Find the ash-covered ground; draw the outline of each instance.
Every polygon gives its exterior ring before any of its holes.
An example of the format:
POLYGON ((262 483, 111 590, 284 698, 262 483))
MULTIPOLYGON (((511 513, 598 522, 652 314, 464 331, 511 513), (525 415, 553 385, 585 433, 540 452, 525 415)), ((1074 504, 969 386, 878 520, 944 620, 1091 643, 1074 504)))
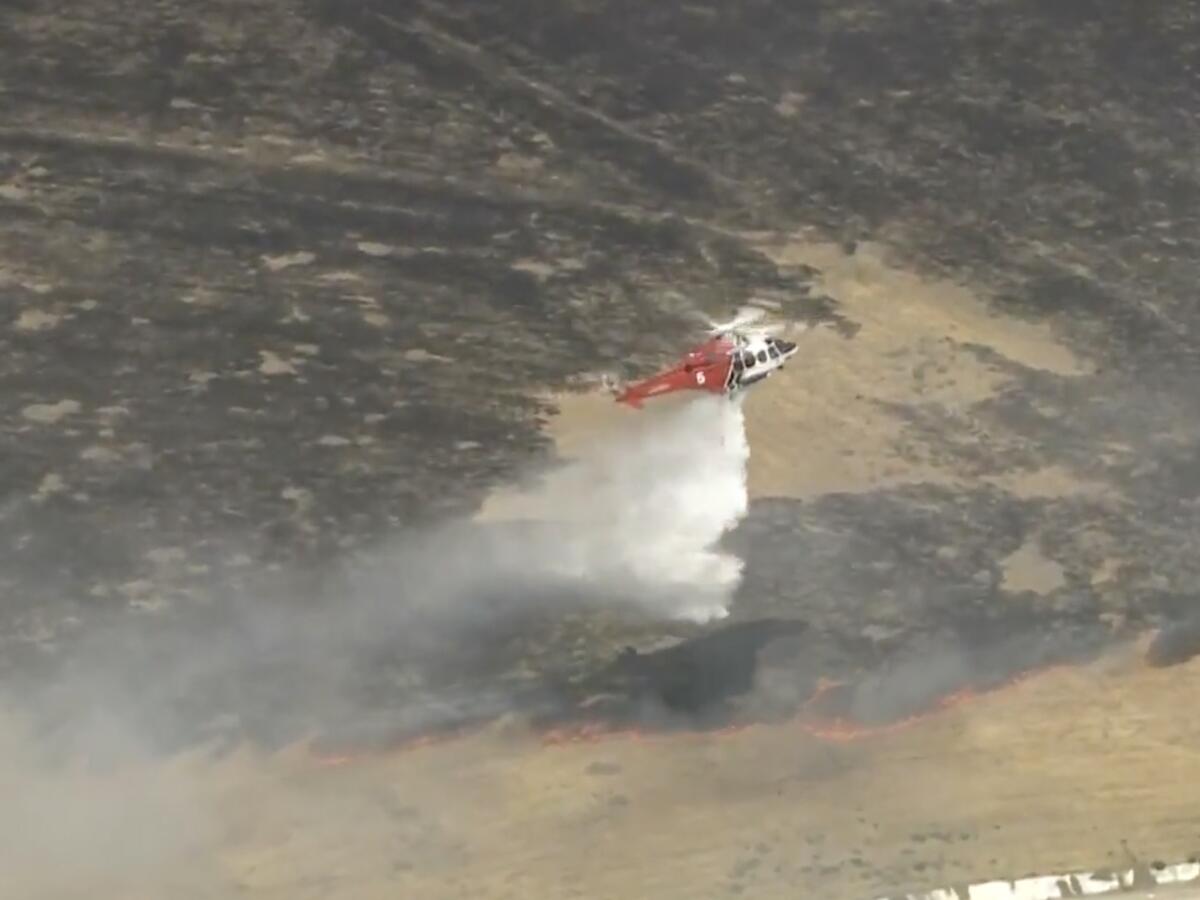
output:
POLYGON ((0 11, 0 420, 6 448, 0 526, 0 667, 17 707, 62 737, 111 718, 157 748, 216 738, 288 742, 313 731, 347 739, 460 724, 518 711, 539 718, 719 723, 798 710, 825 677, 859 685, 838 711, 870 722, 910 713, 945 694, 1079 655, 1193 611, 1196 576, 1197 315, 1200 13, 1185 1, 1127 7, 1095 2, 517 3, 141 3, 110 0, 59 7, 17 1, 0 11), (831 287, 828 271, 763 250, 764 235, 804 235, 855 260, 867 244, 886 247, 903 270, 968 286, 995 318, 1045 330, 1062 353, 1052 361, 991 342, 969 328, 917 336, 835 378, 802 348, 787 382, 763 384, 751 449, 748 506, 725 543, 745 563, 725 622, 685 623, 662 597, 643 603, 640 580, 564 577, 539 567, 558 552, 554 536, 468 520, 490 492, 552 460, 546 396, 606 371, 644 375, 697 337, 695 311, 723 314, 756 297, 846 347, 905 330, 923 311, 883 284, 868 317, 831 287), (801 474, 824 421, 772 410, 771 391, 830 396, 849 416, 896 425, 836 454, 886 441, 892 474, 823 490, 753 489, 756 452, 768 447, 801 474), (955 359, 989 371, 988 391, 958 390, 955 359))

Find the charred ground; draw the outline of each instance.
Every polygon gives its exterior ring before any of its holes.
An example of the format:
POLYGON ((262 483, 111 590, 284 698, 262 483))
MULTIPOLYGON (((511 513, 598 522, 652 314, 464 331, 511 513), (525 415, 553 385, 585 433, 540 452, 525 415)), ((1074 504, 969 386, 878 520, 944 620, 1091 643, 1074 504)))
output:
POLYGON ((454 692, 481 717, 516 703, 554 711, 606 690, 673 698, 706 717, 709 693, 724 704, 757 653, 676 653, 671 664, 611 668, 621 646, 692 637, 695 629, 584 614, 546 617, 543 603, 421 654, 405 635, 359 627, 333 648, 300 625, 261 644, 241 612, 259 602, 319 619, 344 596, 343 570, 396 531, 470 512, 485 492, 549 449, 538 428, 550 410, 537 396, 599 370, 644 371, 690 336, 689 309, 725 311, 755 295, 855 341, 855 320, 813 286, 820 271, 774 264, 750 235, 806 229, 851 251, 860 239, 887 244, 911 269, 972 283, 1000 315, 1047 323, 1092 369, 1069 379, 959 345, 1009 375, 1004 391, 958 411, 928 402, 896 405, 909 444, 969 481, 757 501, 732 541, 748 560, 735 618, 803 621, 756 703, 796 705, 821 675, 858 678, 929 648, 964 663, 930 694, 1078 652, 1192 609, 1197 572, 1197 249, 1200 15, 1184 1, 1127 11, 1106 3, 967 2, 666 4, 390 3, 148 4, 110 0, 49 10, 34 2, 6 4, 0 35, 0 87, 8 111, 0 132, 0 418, 6 443, 0 621, 4 671, 16 683, 45 678, 113 628, 139 635, 115 680, 137 697, 147 667, 170 666, 173 648, 208 640, 240 661, 150 692, 174 741, 220 729, 290 739, 350 694, 389 725, 428 692, 454 692), (1102 486, 1105 495, 1035 496, 986 482, 999 474, 1050 469, 1102 486), (1005 583, 1005 561, 1029 545, 1060 574, 1038 590, 1005 583), (304 652, 354 661, 334 673, 304 652), (979 662, 985 647, 1008 648, 1002 664, 979 662))

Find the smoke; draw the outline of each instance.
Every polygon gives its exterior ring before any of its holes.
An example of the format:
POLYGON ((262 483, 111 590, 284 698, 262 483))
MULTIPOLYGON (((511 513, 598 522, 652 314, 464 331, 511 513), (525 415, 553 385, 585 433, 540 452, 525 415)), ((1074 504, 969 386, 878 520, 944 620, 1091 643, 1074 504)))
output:
POLYGON ((811 665, 818 648, 810 644, 774 661, 774 666, 759 674, 757 703, 768 710, 772 703, 793 711, 802 710, 812 721, 838 722, 867 730, 909 720, 963 697, 998 689, 1025 675, 1056 665, 1089 661, 1111 646, 1113 638, 1104 624, 1061 623, 1056 627, 1034 627, 1027 623, 985 634, 914 634, 900 641, 882 656, 854 664, 854 654, 843 649, 835 653, 842 666, 811 665))
MULTIPOLYGON (((89 747, 110 760, 102 763, 88 755, 65 761, 47 758, 47 739, 33 736, 23 715, 0 706, 0 865, 4 874, 2 896, 40 900, 87 896, 141 898, 169 896, 221 897, 219 876, 210 864, 218 837, 209 797, 190 773, 193 762, 181 757, 167 762, 151 761, 135 747, 131 736, 94 728, 89 747)), ((217 786, 210 780, 205 786, 210 791, 217 786)))
POLYGON ((844 709, 838 710, 838 718, 844 718, 862 726, 884 725, 926 712, 939 701, 973 686, 978 674, 965 648, 942 644, 913 648, 888 661, 850 686, 844 709))
POLYGON ((538 486, 510 502, 527 518, 543 522, 541 528, 522 535, 516 546, 504 546, 497 555, 519 565, 527 577, 607 588, 610 594, 638 598, 638 603, 658 614, 701 622, 724 617, 742 576, 742 559, 719 548, 721 538, 745 516, 748 506, 746 471, 749 455, 741 400, 705 395, 686 397, 680 405, 665 403, 629 415, 615 432, 592 442, 580 457, 547 474, 538 486))

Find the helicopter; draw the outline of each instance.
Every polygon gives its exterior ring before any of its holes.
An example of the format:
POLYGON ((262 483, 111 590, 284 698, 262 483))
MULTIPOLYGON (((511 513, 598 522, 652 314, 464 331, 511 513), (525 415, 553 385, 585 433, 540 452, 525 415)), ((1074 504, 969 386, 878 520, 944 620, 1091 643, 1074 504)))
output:
POLYGON ((747 307, 730 321, 710 324, 708 340, 688 350, 676 364, 649 377, 620 388, 608 381, 608 386, 618 402, 640 410, 647 399, 681 391, 700 391, 732 397, 783 369, 786 363, 797 351, 797 345, 762 328, 753 329, 746 326, 762 317, 763 311, 756 307, 747 307))

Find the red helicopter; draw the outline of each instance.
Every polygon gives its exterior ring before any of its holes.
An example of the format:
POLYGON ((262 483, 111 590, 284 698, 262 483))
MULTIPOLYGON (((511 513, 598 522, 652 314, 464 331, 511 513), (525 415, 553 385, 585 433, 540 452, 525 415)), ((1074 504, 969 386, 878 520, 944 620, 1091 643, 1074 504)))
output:
POLYGON ((709 340, 689 351, 677 365, 643 380, 619 389, 609 385, 618 402, 640 409, 644 401, 652 397, 684 390, 699 390, 731 397, 783 368, 787 360, 797 352, 797 344, 759 330, 746 330, 742 326, 761 317, 762 311, 751 307, 729 322, 713 325, 709 340))

